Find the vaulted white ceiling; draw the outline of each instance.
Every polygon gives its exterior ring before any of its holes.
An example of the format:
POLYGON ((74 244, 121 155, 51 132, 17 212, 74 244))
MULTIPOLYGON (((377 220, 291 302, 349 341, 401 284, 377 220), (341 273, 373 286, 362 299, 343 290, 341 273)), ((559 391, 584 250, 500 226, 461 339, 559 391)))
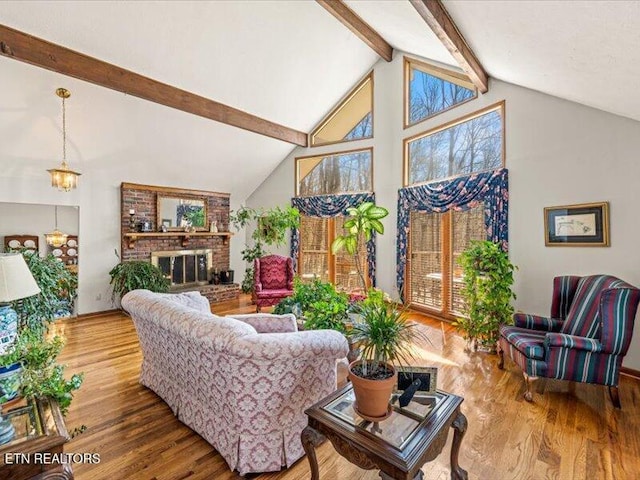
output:
MULTIPOLYGON (((195 1, 135 2, 3 1, 0 5, 0 23, 293 128, 308 132, 378 60, 376 54, 314 1, 239 0, 235 1, 195 1)), ((489 74, 496 78, 639 120, 640 91, 635 84, 640 74, 640 1, 477 1, 445 0, 445 6, 489 74)), ((131 154, 126 145, 141 149, 138 139, 159 140, 151 149, 158 171, 169 171, 184 158, 203 169, 197 188, 223 189, 245 199, 293 148, 290 144, 196 117, 113 92, 98 93, 74 80, 68 81, 76 90, 69 105, 76 109, 74 121, 86 125, 69 130, 85 163, 98 162, 131 154), (110 142, 80 149, 82 135, 97 122, 110 142)), ((30 161, 35 172, 42 166, 50 169, 50 145, 34 143, 26 133, 40 122, 51 124, 57 122, 59 103, 52 90, 61 85, 59 76, 0 57, 0 87, 15 94, 2 102, 0 136, 17 139, 8 153, 24 159, 27 146, 33 149, 30 161), (43 72, 28 85, 20 84, 31 70, 43 72), (37 109, 30 120, 24 117, 27 109, 37 109)), ((455 66, 455 62, 409 3, 403 0, 347 0, 347 4, 397 49, 455 66)), ((52 141, 58 142, 58 132, 52 129, 52 141)))
MULTIPOLYGON (((122 67, 298 130, 308 132, 357 81, 367 73, 379 57, 314 1, 119 2, 5 1, 0 6, 0 23, 122 67)), ((52 93, 58 85, 73 89, 69 104, 69 134, 71 142, 82 143, 78 123, 91 124, 99 117, 106 136, 122 143, 93 146, 101 151, 114 149, 103 156, 83 147, 84 164, 104 158, 111 158, 131 141, 153 139, 167 148, 153 146, 156 169, 169 169, 186 160, 201 165, 200 184, 176 186, 227 190, 240 199, 247 197, 292 149, 292 145, 157 105, 148 107, 148 102, 113 92, 96 95, 94 87, 70 79, 66 85, 60 85, 59 76, 1 57, 0 70, 12 76, 0 79, 4 91, 14 92, 12 98, 2 102, 13 105, 2 113, 4 130, 0 132, 1 138, 10 138, 15 131, 30 131, 41 114, 50 118, 46 125, 59 123, 59 99, 52 93), (22 86, 20 80, 29 69, 36 71, 38 80, 22 86), (33 119, 25 119, 24 107, 34 109, 33 119), (79 117, 81 109, 87 116, 79 117)), ((42 167, 51 168, 51 156, 42 148, 42 167)), ((51 128, 52 140, 57 147, 58 132, 51 128)), ((34 163, 41 157, 28 146, 34 163)), ((30 139, 25 137, 22 150, 21 159, 30 139)), ((123 157, 139 153, 129 150, 122 153, 123 157)), ((20 150, 20 142, 13 142, 13 150, 20 150)))
MULTIPOLYGON (((640 91, 637 87, 637 80, 640 76, 640 0, 574 0, 570 1, 550 0, 444 0, 445 7, 488 73, 495 78, 631 118, 640 120, 640 91)), ((455 64, 443 47, 432 43, 433 35, 408 1, 371 1, 347 0, 348 5, 375 28, 396 48, 446 63, 455 64)))

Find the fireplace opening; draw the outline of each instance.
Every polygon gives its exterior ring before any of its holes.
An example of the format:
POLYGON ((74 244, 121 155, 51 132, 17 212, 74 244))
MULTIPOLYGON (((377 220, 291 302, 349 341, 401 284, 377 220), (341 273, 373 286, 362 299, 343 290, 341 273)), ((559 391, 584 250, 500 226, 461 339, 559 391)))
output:
POLYGON ((159 268, 165 277, 170 280, 170 289, 178 289, 189 286, 207 284, 209 279, 209 272, 212 267, 213 253, 213 249, 200 249, 196 250, 184 250, 152 252, 151 257, 151 263, 159 268))

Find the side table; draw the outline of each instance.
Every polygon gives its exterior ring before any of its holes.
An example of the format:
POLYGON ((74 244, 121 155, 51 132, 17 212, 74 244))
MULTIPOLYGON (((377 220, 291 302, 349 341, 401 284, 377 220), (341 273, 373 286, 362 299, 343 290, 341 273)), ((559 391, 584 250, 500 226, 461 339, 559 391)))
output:
POLYGON ((0 480, 73 480, 73 474, 71 466, 65 462, 60 460, 63 456, 63 446, 70 438, 67 432, 59 407, 55 401, 44 399, 37 399, 28 403, 24 401, 8 411, 2 411, 2 418, 10 421, 15 430, 12 441, 0 445, 0 480))
POLYGON ((350 383, 305 411, 308 417, 308 425, 301 434, 302 443, 310 464, 312 480, 319 480, 319 470, 314 448, 328 438, 337 452, 352 463, 366 470, 379 469, 382 480, 420 480, 424 477, 421 468, 425 463, 434 460, 443 450, 450 428, 455 429, 450 457, 452 480, 468 480, 467 472, 458 465, 459 449, 467 427, 467 419, 459 410, 464 398, 442 391, 429 395, 416 395, 407 407, 401 409, 397 404, 398 393, 392 397, 392 412, 389 418, 381 422, 370 422, 360 417, 353 409, 354 394, 350 383))

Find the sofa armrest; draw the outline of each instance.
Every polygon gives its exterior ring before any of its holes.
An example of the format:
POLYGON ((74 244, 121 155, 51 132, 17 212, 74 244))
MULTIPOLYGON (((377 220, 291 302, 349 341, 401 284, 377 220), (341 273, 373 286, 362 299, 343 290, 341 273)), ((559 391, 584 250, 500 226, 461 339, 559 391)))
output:
POLYGON ((556 347, 576 349, 591 352, 602 352, 602 345, 598 340, 584 337, 560 333, 548 333, 545 338, 545 348, 556 347))
POLYGON ((514 326, 524 328, 540 331, 555 332, 559 332, 563 324, 562 320, 535 315, 519 313, 515 313, 514 316, 514 326))
POLYGON ((346 337, 337 331, 329 330, 317 330, 287 333, 266 333, 255 335, 244 336, 229 345, 229 353, 238 357, 256 360, 265 360, 272 361, 279 358, 292 359, 292 358, 313 360, 319 358, 327 358, 336 359, 346 357, 349 349, 346 337))
POLYGON ((291 314, 277 315, 266 313, 261 314, 257 313, 252 314, 240 315, 228 315, 225 317, 233 318, 248 324, 255 328, 258 333, 279 333, 298 332, 295 315, 291 314))

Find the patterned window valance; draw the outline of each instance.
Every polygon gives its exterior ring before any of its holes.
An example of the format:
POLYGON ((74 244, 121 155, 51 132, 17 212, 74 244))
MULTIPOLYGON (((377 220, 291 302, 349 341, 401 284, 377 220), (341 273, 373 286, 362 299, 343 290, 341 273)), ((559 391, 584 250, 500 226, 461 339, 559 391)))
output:
POLYGON ((503 168, 493 171, 475 174, 450 180, 398 189, 397 269, 397 276, 396 280, 398 291, 403 294, 404 280, 407 252, 410 212, 415 211, 443 213, 451 209, 460 211, 464 211, 483 203, 485 215, 485 224, 488 240, 501 244, 504 250, 508 251, 508 170, 503 168))
MULTIPOLYGON (((294 197, 291 201, 292 206, 298 209, 300 213, 307 216, 328 218, 347 215, 347 208, 357 206, 364 202, 375 202, 375 195, 372 193, 359 193, 357 194, 325 195, 305 197, 294 197)), ((375 262, 376 258, 375 235, 373 235, 371 239, 367 244, 367 261, 369 278, 372 286, 375 286, 375 262)), ((291 240, 291 256, 293 260, 294 269, 297 273, 297 263, 300 241, 300 234, 299 229, 293 229, 291 240)))

